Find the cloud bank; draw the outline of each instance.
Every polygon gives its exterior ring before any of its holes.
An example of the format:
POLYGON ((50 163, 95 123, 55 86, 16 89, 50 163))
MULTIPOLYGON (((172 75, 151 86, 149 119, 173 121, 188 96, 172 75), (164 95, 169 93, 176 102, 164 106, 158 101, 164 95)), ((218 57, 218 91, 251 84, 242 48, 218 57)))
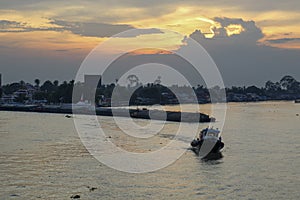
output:
MULTIPOLYGON (((215 34, 213 38, 205 38, 204 34, 200 30, 196 30, 188 36, 201 44, 213 58, 220 70, 223 76, 226 85, 247 85, 252 84, 263 85, 266 80, 277 80, 286 74, 290 74, 299 79, 300 77, 300 65, 299 67, 300 59, 300 50, 295 49, 293 50, 284 50, 268 46, 258 42, 264 36, 260 28, 256 25, 254 21, 244 21, 243 19, 215 18, 215 20, 221 24, 221 28, 215 28, 214 31, 215 34), (232 24, 242 25, 243 31, 239 34, 229 36, 227 33, 225 28, 232 24)), ((283 39, 285 40, 272 41, 275 42, 285 42, 292 39, 283 39)), ((186 37, 185 41, 188 41, 186 37)))

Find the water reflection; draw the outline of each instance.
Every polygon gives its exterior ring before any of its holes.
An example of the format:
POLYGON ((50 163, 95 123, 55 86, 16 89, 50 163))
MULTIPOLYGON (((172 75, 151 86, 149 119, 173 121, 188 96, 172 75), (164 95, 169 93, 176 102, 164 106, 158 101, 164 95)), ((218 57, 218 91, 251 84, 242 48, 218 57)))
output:
MULTIPOLYGON (((224 157, 222 153, 223 152, 219 152, 215 153, 210 153, 206 156, 202 158, 201 157, 201 161, 208 163, 215 164, 219 164, 221 163, 215 162, 210 162, 212 161, 216 161, 220 160, 224 157)), ((190 150, 194 152, 196 156, 199 156, 199 150, 196 148, 190 148, 187 150, 190 150)))
POLYGON ((223 158, 222 152, 217 152, 219 153, 210 153, 206 156, 203 158, 201 159, 204 161, 212 161, 219 160, 223 158))

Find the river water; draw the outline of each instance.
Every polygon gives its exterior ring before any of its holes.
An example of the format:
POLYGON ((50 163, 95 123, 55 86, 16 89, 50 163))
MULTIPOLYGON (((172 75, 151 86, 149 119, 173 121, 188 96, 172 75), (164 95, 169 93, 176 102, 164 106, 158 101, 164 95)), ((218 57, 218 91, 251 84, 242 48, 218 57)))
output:
MULTIPOLYGON (((258 103, 229 103, 225 124, 222 135, 225 146, 222 159, 211 161, 203 161, 188 149, 177 161, 165 168, 149 173, 134 174, 118 171, 103 164, 90 155, 81 142, 75 128, 73 119, 61 114, 29 113, 17 112, 0 112, 0 199, 69 199, 73 195, 80 195, 81 199, 216 199, 300 199, 300 105, 292 102, 262 102, 258 103)), ((121 131, 111 117, 98 117, 110 140, 119 147, 128 151, 141 152, 154 151, 164 146, 174 137, 173 133, 178 127, 178 123, 166 123, 163 129, 148 141, 144 139, 140 140, 122 135, 121 131)), ((148 121, 144 120, 137 120, 138 124, 147 125, 148 121)), ((205 128, 208 124, 201 124, 199 129, 205 128)), ((122 121, 126 124, 127 119, 123 117, 122 121)), ((153 121, 158 124, 163 122, 153 121)))

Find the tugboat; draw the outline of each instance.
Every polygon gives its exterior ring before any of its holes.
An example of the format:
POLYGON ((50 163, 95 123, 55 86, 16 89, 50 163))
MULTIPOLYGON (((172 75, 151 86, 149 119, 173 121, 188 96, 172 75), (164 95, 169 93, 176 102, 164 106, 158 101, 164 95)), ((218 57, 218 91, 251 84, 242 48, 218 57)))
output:
POLYGON ((217 129, 211 128, 207 128, 202 130, 199 135, 199 138, 194 139, 191 143, 192 149, 196 154, 200 156, 204 159, 217 159, 222 157, 221 151, 224 147, 224 144, 220 135, 220 131, 217 129))

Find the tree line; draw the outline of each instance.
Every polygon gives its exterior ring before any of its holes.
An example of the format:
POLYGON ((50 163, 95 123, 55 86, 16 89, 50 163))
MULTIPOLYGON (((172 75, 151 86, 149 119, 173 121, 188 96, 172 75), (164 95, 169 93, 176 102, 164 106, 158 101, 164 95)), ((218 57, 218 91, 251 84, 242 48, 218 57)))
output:
MULTIPOLYGON (((85 99, 94 99, 96 104, 103 98, 112 98, 113 91, 117 98, 129 98, 132 104, 138 103, 139 98, 150 99, 155 103, 159 103, 166 100, 166 98, 176 98, 172 91, 176 91, 178 93, 188 93, 195 92, 199 99, 209 96, 209 89, 201 85, 191 88, 187 86, 180 86, 174 85, 170 87, 165 87, 157 83, 151 83, 144 85, 138 84, 133 87, 128 86, 126 87, 114 83, 105 85, 98 86, 94 91, 90 88, 86 88, 82 82, 74 83, 74 79, 68 82, 64 80, 61 84, 58 80, 52 81, 48 80, 41 84, 39 79, 34 79, 34 85, 22 81, 4 85, 1 89, 0 92, 1 97, 5 95, 11 95, 21 90, 32 90, 31 100, 44 100, 51 104, 68 103, 72 103, 72 94, 74 86, 81 89, 85 99), (90 94, 95 94, 94 98, 90 94)), ((267 97, 267 99, 282 99, 291 100, 295 98, 300 98, 300 82, 291 76, 286 75, 278 82, 267 81, 264 87, 250 86, 239 87, 233 86, 229 88, 225 88, 226 94, 240 94, 245 95, 249 93, 267 97)), ((25 93, 19 92, 15 99, 16 102, 24 103, 30 97, 25 93)), ((79 102, 82 97, 79 93, 74 100, 79 102)), ((214 91, 221 90, 222 88, 215 87, 214 91)))

